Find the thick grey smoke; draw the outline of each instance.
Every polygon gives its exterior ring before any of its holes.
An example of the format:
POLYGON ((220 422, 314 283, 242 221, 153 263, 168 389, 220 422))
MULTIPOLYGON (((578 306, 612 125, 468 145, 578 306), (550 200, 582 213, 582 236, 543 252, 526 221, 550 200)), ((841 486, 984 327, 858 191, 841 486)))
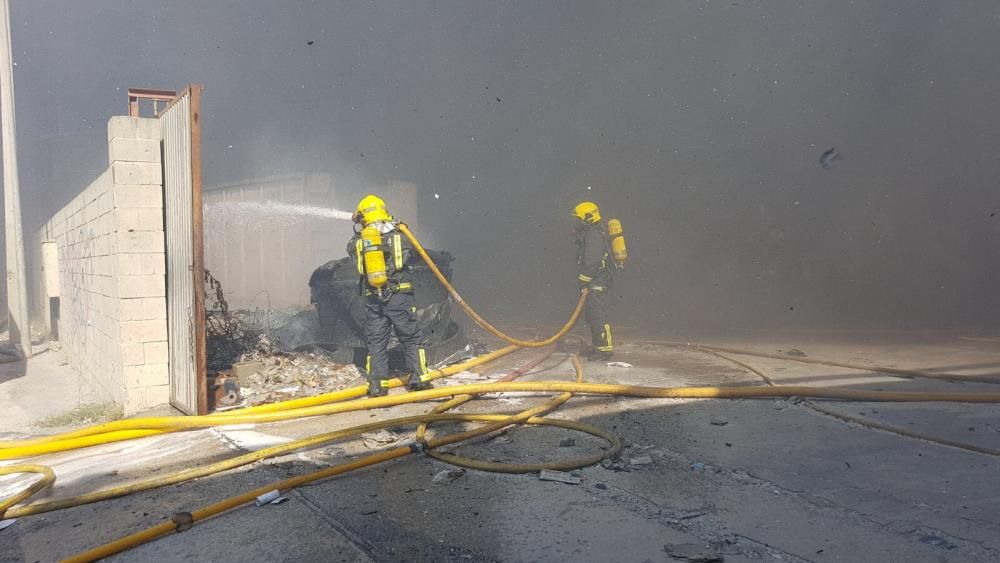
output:
MULTIPOLYGON (((995 155, 1000 144, 1000 114, 997 104, 1000 7, 994 2, 744 2, 320 2, 52 1, 14 3, 14 35, 22 169, 29 228, 70 198, 105 166, 104 127, 108 116, 124 111, 127 86, 178 88, 191 81, 206 85, 204 167, 208 184, 285 172, 326 171, 356 195, 370 182, 400 179, 418 184, 422 229, 453 251, 461 289, 489 315, 555 323, 575 301, 569 209, 581 199, 593 199, 625 225, 633 261, 620 280, 619 322, 676 331, 760 326, 882 328, 996 325, 998 197, 995 155)), ((346 240, 349 225, 330 236, 346 240)))

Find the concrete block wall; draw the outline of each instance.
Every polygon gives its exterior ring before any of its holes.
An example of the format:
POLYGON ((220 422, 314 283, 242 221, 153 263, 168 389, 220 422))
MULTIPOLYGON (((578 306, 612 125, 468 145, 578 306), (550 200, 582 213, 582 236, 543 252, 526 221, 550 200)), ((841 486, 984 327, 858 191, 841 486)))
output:
MULTIPOLYGON (((55 241, 58 249, 60 292, 59 339, 70 362, 97 393, 121 405, 127 414, 169 402, 162 174, 159 123, 156 119, 115 117, 108 123, 108 145, 109 165, 106 171, 40 229, 35 241, 55 241)), ((36 306, 47 307, 44 299, 35 299, 36 306)), ((39 317, 49 313, 37 310, 39 317)), ((40 244, 36 244, 35 252, 40 253, 40 244)))

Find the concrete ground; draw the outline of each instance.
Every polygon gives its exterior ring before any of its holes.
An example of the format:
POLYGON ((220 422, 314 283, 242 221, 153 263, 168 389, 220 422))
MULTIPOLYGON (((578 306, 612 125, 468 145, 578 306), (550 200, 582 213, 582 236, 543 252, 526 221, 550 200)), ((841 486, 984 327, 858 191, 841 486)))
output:
POLYGON ((4 419, 0 427, 0 437, 40 432, 34 425, 40 420, 63 414, 94 400, 94 395, 90 389, 82 385, 76 371, 68 365, 63 354, 57 349, 50 350, 48 343, 36 344, 35 355, 27 360, 0 364, 0 408, 4 419))
MULTIPOLYGON (((419 454, 296 489, 284 504, 242 507, 112 558, 117 561, 668 561, 682 549, 704 549, 729 561, 979 561, 1000 559, 1000 452, 976 453, 964 446, 1000 450, 1000 424, 996 405, 936 404, 887 404, 785 400, 677 400, 574 398, 553 416, 583 421, 617 433, 626 444, 621 463, 584 468, 578 485, 539 480, 538 474, 512 475, 467 471, 448 484, 433 483, 433 477, 450 466, 419 454), (815 410, 814 404, 836 413, 923 434, 931 439, 917 439, 851 422, 815 410)), ((189 482, 114 500, 21 519, 0 532, 0 561, 51 561, 158 523, 177 511, 188 511, 270 482, 348 461, 375 451, 356 439, 189 482)), ((62 497, 235 455, 238 451, 384 418, 425 412, 429 405, 410 406, 239 428, 171 434, 39 458, 56 468, 60 481, 45 498, 62 497)), ((1000 377, 1000 339, 938 335, 851 338, 826 335, 714 339, 711 343, 772 353, 797 349, 813 358, 1000 377)), ((624 330, 617 359, 634 365, 632 369, 587 363, 586 380, 660 386, 761 385, 760 377, 724 359, 654 341, 636 341, 624 330)), ((870 372, 734 355, 779 383, 884 390, 999 391, 998 385, 891 377, 870 372)), ((599 440, 553 428, 520 428, 456 448, 459 453, 481 459, 526 462, 573 457, 600 449, 599 440), (576 439, 573 446, 559 446, 566 437, 576 439)), ((546 399, 516 395, 477 401, 463 411, 516 412, 546 399)), ((571 371, 563 353, 559 352, 524 380, 569 379, 571 371)), ((522 351, 485 371, 502 372, 537 357, 540 351, 522 351)), ((14 478, 0 479, 0 496, 16 487, 14 478)), ((405 441, 411 429, 398 429, 405 441)))

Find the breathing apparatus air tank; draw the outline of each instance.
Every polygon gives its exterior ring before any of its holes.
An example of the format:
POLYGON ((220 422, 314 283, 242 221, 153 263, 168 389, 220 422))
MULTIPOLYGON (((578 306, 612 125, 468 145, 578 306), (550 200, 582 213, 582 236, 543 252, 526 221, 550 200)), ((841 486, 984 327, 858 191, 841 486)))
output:
POLYGON ((612 253, 612 257, 616 265, 619 269, 623 268, 628 256, 621 222, 619 219, 610 219, 608 222, 608 233, 612 253))
POLYGON ((388 278, 384 253, 382 249, 382 237, 380 232, 374 225, 370 225, 361 230, 362 246, 362 252, 367 282, 373 288, 380 291, 386 285, 388 278))

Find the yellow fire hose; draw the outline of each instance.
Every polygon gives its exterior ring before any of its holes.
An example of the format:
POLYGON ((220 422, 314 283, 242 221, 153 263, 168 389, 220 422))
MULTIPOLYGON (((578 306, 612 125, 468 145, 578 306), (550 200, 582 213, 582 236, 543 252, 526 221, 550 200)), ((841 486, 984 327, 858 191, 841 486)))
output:
MULTIPOLYGON (((187 529, 202 520, 253 501, 259 496, 275 490, 287 490, 316 481, 408 455, 420 451, 421 447, 406 446, 370 455, 357 461, 332 467, 305 475, 287 479, 229 498, 193 512, 174 515, 171 520, 66 559, 67 562, 85 562, 94 561, 140 545, 180 528, 187 529)), ((605 439, 611 444, 611 449, 597 455, 597 460, 616 454, 621 449, 621 443, 616 437, 589 425, 564 421, 540 418, 539 415, 549 412, 564 403, 571 397, 571 393, 565 393, 554 399, 512 416, 500 415, 454 415, 432 414, 411 417, 367 425, 366 428, 398 425, 403 421, 426 422, 438 420, 443 416, 454 416, 453 420, 468 420, 492 422, 478 428, 428 440, 422 444, 427 451, 493 432, 514 424, 547 424, 586 432, 605 439)), ((582 376, 582 368, 574 357, 574 366, 577 370, 579 380, 582 376)), ((355 434, 360 432, 357 427, 341 432, 355 434)), ((579 461, 593 463, 593 456, 579 461)), ((515 473, 521 468, 515 467, 515 473)))
MULTIPOLYGON (((503 464, 472 459, 434 450, 428 450, 426 454, 439 460, 459 466, 487 471, 496 471, 520 473, 534 472, 549 469, 557 470, 582 467, 600 461, 601 455, 592 461, 588 458, 584 460, 590 463, 575 464, 581 460, 567 460, 538 464, 503 464)), ((433 414, 442 413, 471 401, 474 397, 470 395, 459 395, 431 410, 433 414)), ((540 363, 552 354, 552 350, 548 354, 510 374, 494 384, 512 381, 522 375, 535 364, 540 363)), ((576 381, 580 384, 583 380, 583 368, 577 356, 573 355, 571 359, 576 375, 576 381)), ((417 427, 416 436, 417 441, 423 441, 429 423, 423 422, 417 427)), ((564 393, 552 402, 561 405, 573 396, 569 393, 564 393)))
MULTIPOLYGON (((438 407, 428 415, 411 416, 367 424, 318 435, 267 448, 197 468, 191 468, 122 486, 99 490, 75 497, 52 501, 35 503, 10 509, 4 514, 5 510, 54 482, 54 475, 36 484, 33 489, 20 493, 0 505, 0 518, 18 518, 115 498, 210 475, 247 464, 297 451, 311 449, 333 441, 370 431, 400 425, 421 423, 420 429, 426 428, 425 423, 439 420, 430 415, 442 415, 441 421, 461 421, 468 420, 465 415, 443 414, 447 410, 465 402, 452 400, 453 405, 447 408, 438 407)), ((29 472, 28 467, 39 468, 51 475, 51 470, 43 466, 15 466, 24 470, 0 469, 0 474, 29 472)), ((514 371, 515 375, 533 367, 551 355, 551 351, 540 358, 514 371)), ((575 362, 579 381, 582 377, 582 366, 575 362)), ((424 441, 424 431, 417 435, 417 442, 424 441)))
MULTIPOLYGON (((327 415, 376 408, 392 407, 401 404, 468 394, 473 395, 508 392, 566 393, 619 396, 639 398, 686 399, 729 399, 806 397, 868 402, 937 402, 1000 403, 1000 393, 906 392, 878 391, 817 387, 798 385, 763 387, 653 387, 615 384, 575 383, 555 381, 536 381, 452 386, 383 397, 329 404, 265 413, 220 416, 216 415, 127 419, 103 425, 108 431, 177 430, 252 423, 267 423, 306 417, 327 415)), ((52 443, 20 448, 18 458, 45 453, 52 443)))
POLYGON ((55 480, 55 475, 51 468, 40 465, 17 465, 15 466, 0 467, 0 475, 28 473, 33 473, 40 474, 42 477, 25 489, 6 499, 0 501, 0 520, 5 519, 5 514, 9 508, 33 495, 37 492, 51 485, 55 480))
MULTIPOLYGON (((117 421, 110 423, 96 425, 65 433, 25 440, 0 442, 0 460, 14 459, 66 450, 163 433, 167 429, 147 430, 125 430, 116 428, 117 423, 128 421, 117 421)), ((347 400, 365 395, 368 388, 363 385, 347 389, 315 396, 216 413, 208 416, 218 417, 231 416, 246 413, 259 413, 274 412, 347 400)), ((467 361, 432 372, 431 377, 435 379, 448 376, 483 365, 518 350, 517 346, 509 346, 467 361)), ((404 385, 404 381, 398 378, 394 378, 386 382, 388 387, 398 387, 404 385)), ((187 417, 165 417, 167 418, 182 419, 187 417)))
MULTIPOLYGON (((906 401, 949 400, 963 402, 1000 402, 1000 394, 881 392, 815 388, 804 386, 724 388, 664 388, 598 384, 551 382, 499 383, 459 386, 443 389, 437 389, 357 402, 364 403, 366 408, 375 408, 453 395, 476 395, 502 391, 560 391, 564 394, 544 405, 524 412, 514 417, 499 416, 499 422, 469 431, 426 441, 426 447, 430 449, 487 433, 518 422, 518 417, 530 417, 565 402, 571 393, 598 393, 621 396, 656 398, 704 397, 729 398, 789 396, 820 396, 828 398, 906 401)), ((406 455, 419 448, 405 447, 373 455, 357 461, 286 480, 228 499, 192 513, 186 522, 190 524, 254 500, 257 496, 276 489, 283 490, 406 455)), ((176 519, 79 555, 68 561, 92 561, 149 541, 176 529, 179 525, 176 519)), ((486 470, 500 470, 506 465, 468 460, 467 465, 486 470)), ((518 465, 516 471, 530 471, 553 466, 566 468, 567 464, 518 465)), ((351 403, 313 407, 312 409, 354 410, 351 403)), ((426 421, 430 422, 442 414, 429 414, 426 421)), ((456 456, 448 456, 443 459, 455 459, 462 463, 467 461, 456 456)), ((587 458, 592 463, 608 454, 587 458)), ((269 416, 288 416, 287 411, 269 416)), ((479 415, 464 415, 474 419, 479 415)), ((217 423, 221 417, 213 417, 217 423)), ((581 463, 581 459, 571 463, 581 463)))
MULTIPOLYGON (((144 437, 175 430, 171 428, 121 430, 114 427, 116 423, 112 422, 65 433, 18 441, 0 441, 0 460, 16 459, 37 455, 144 437)), ((429 374, 431 379, 441 378, 483 365, 514 352, 520 347, 536 347, 551 344, 566 334, 576 324, 588 295, 583 291, 573 313, 564 326, 551 337, 539 342, 517 341, 521 342, 467 361, 437 370, 429 374)), ((208 416, 222 417, 242 414, 275 412, 348 400, 364 396, 368 387, 361 385, 352 388, 315 396, 216 413, 208 416)), ((405 385, 405 381, 397 378, 386 381, 388 387, 397 387, 405 385)), ((440 276, 440 272, 421 246, 422 255, 440 276)), ((453 288, 441 274, 440 278, 452 292, 453 288)), ((501 339, 507 337, 489 325, 501 339)), ((463 308, 469 308, 466 303, 459 301, 463 308)))
POLYGON ((941 380, 955 382, 975 382, 993 384, 1000 384, 1000 378, 982 375, 968 374, 935 373, 922 370, 870 365, 785 355, 748 350, 692 343, 686 343, 667 341, 648 341, 652 343, 675 348, 694 349, 699 351, 725 353, 796 362, 806 364, 826 366, 881 373, 902 378, 917 378, 941 380))
POLYGON ((535 341, 520 340, 507 335, 495 327, 478 314, 461 296, 436 265, 416 238, 403 222, 398 225, 400 231, 406 236, 414 248, 431 270, 435 276, 447 290, 455 302, 480 326, 487 331, 510 344, 522 347, 543 347, 554 343, 564 336, 573 326, 583 310, 586 296, 590 290, 584 288, 580 299, 571 317, 564 327, 547 339, 535 341))
MULTIPOLYGON (((305 475, 270 484, 190 513, 192 524, 220 513, 254 501, 259 496, 275 490, 289 490, 306 484, 405 456, 414 452, 412 447, 399 447, 370 455, 355 461, 305 475)), ((524 423, 534 425, 548 425, 588 433, 609 441, 613 446, 602 454, 598 454, 598 459, 614 456, 621 447, 621 443, 615 436, 600 429, 583 423, 564 420, 533 417, 518 421, 504 415, 456 414, 424 415, 409 418, 431 421, 451 420, 485 422, 496 422, 494 426, 476 429, 478 435, 486 434, 514 423, 524 423)), ((94 561, 151 541, 176 529, 178 525, 172 520, 64 560, 70 562, 94 561)), ((393 425, 402 424, 405 419, 394 420, 393 425)), ((434 443, 435 448, 446 444, 434 443)), ((579 467, 587 460, 581 458, 579 467)))
MULTIPOLYGON (((279 412, 227 417, 214 416, 135 419, 120 422, 135 425, 137 429, 168 429, 176 430, 238 424, 274 422, 311 416, 317 416, 387 407, 448 397, 467 395, 475 396, 503 392, 572 393, 645 398, 708 398, 723 399, 804 397, 838 399, 858 401, 1000 403, 1000 393, 934 393, 871 391, 798 386, 744 387, 649 387, 625 385, 543 381, 461 385, 351 402, 330 404, 279 412)), ((23 466, 9 466, 7 472, 24 472, 23 466)))

